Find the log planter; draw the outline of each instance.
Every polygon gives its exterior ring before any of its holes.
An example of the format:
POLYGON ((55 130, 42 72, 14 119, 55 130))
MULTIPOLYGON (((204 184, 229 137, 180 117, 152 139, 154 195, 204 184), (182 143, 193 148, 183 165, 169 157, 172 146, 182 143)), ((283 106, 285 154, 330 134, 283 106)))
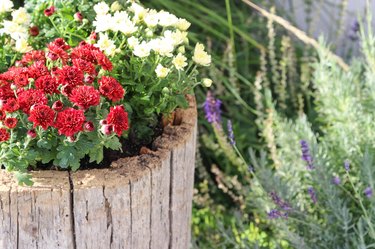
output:
POLYGON ((0 249, 7 249, 117 249, 121 248, 132 249, 162 249, 166 248, 187 249, 190 243, 190 226, 193 190, 197 121, 197 117, 195 101, 191 99, 189 109, 180 110, 181 124, 166 126, 163 135, 154 142, 152 151, 135 157, 123 158, 112 163, 111 168, 103 169, 84 170, 75 172, 59 171, 32 171, 34 187, 19 187, 13 177, 4 171, 0 171, 0 249))

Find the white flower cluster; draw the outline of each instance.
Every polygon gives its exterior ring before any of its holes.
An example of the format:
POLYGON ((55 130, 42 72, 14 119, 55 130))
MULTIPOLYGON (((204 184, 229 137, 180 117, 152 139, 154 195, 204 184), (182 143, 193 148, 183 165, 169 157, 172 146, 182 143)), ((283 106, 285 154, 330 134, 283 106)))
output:
MULTIPOLYGON (((96 45, 108 55, 114 55, 116 50, 115 41, 110 40, 107 35, 101 34, 104 32, 114 32, 116 37, 119 31, 125 35, 127 48, 131 50, 134 56, 141 58, 146 58, 152 55, 156 55, 158 63, 155 70, 156 76, 160 78, 166 78, 173 68, 178 71, 184 70, 189 64, 185 49, 185 45, 189 43, 187 31, 191 24, 186 20, 163 10, 159 11, 152 9, 147 9, 133 1, 127 1, 129 7, 123 7, 116 1, 110 7, 104 2, 100 2, 93 7, 96 14, 96 18, 93 24, 97 33, 100 33, 100 38, 96 45)), ((204 45, 198 43, 195 48, 192 61, 201 66, 209 66, 211 63, 211 57, 204 49, 204 45)), ((206 85, 208 85, 208 81, 205 81, 206 85)))
MULTIPOLYGON (((0 36, 5 34, 10 36, 15 42, 15 46, 14 48, 17 52, 24 53, 31 51, 32 47, 28 44, 27 40, 29 36, 29 28, 31 20, 31 16, 27 12, 25 8, 20 8, 15 10, 11 13, 12 17, 12 21, 7 20, 3 20, 1 24, 2 28, 0 30, 0 36)), ((12 11, 13 3, 7 0, 0 0, 0 13, 3 13, 12 11)))

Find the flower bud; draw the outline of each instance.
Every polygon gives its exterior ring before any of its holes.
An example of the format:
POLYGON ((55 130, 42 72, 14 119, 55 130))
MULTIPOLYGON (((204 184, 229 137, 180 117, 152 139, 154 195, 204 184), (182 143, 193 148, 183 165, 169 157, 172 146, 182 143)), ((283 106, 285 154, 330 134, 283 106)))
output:
POLYGON ((84 130, 88 132, 89 132, 93 131, 95 127, 94 126, 93 122, 89 121, 85 123, 84 124, 84 130))
POLYGON ((71 143, 75 142, 76 138, 73 136, 68 136, 67 139, 67 141, 71 143))
POLYGON ((107 121, 105 120, 100 120, 99 124, 102 125, 102 126, 107 124, 107 121))
POLYGON ((97 35, 94 31, 90 34, 89 39, 91 43, 95 43, 97 39, 97 35))
POLYGON ((48 52, 47 57, 53 61, 57 60, 58 58, 58 56, 54 53, 48 52))
POLYGON ((48 17, 54 14, 56 10, 54 6, 50 6, 50 7, 44 10, 45 17, 46 16, 48 17))
POLYGON ((32 139, 36 137, 37 135, 36 131, 33 129, 27 131, 27 136, 31 138, 32 139))
POLYGON ((110 7, 112 12, 120 11, 122 7, 121 4, 120 5, 118 1, 116 1, 112 3, 111 7, 110 7))
POLYGON ((92 84, 94 80, 94 77, 90 75, 86 75, 84 78, 84 82, 87 84, 92 84))
POLYGON ((206 87, 210 87, 211 86, 213 81, 212 80, 208 78, 204 78, 202 81, 202 84, 206 87))
POLYGON ((154 34, 152 30, 148 28, 144 31, 146 32, 146 37, 150 38, 153 37, 154 34))
POLYGON ((185 52, 185 46, 181 46, 178 48, 178 52, 182 54, 185 54, 186 50, 185 52))
POLYGON ((108 125, 106 124, 102 126, 100 130, 104 135, 110 135, 113 131, 113 127, 112 125, 108 125))
POLYGON ((11 84, 10 88, 14 91, 15 89, 16 91, 17 87, 15 84, 11 84))
POLYGON ((53 110, 57 111, 61 111, 63 108, 63 103, 59 100, 57 100, 57 101, 53 103, 52 108, 53 110))
POLYGON ((168 95, 170 92, 170 90, 166 87, 165 86, 162 90, 162 93, 166 95, 168 95))
POLYGON ((82 16, 81 12, 76 12, 74 15, 74 19, 79 22, 82 22, 83 18, 83 14, 82 16))
POLYGON ((35 36, 34 37, 39 35, 39 30, 38 26, 32 26, 31 28, 30 26, 29 32, 31 36, 35 36))

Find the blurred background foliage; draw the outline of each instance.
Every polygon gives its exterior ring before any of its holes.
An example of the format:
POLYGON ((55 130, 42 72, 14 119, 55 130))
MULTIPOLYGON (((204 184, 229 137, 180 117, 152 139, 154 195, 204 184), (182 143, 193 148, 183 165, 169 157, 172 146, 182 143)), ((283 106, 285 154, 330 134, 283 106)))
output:
MULTIPOLYGON (((275 133, 274 120, 278 118, 275 113, 280 112, 285 118, 296 118, 306 113, 307 120, 312 122, 312 130, 319 133, 314 106, 313 90, 311 83, 313 75, 313 63, 317 61, 317 54, 312 48, 302 43, 284 29, 256 12, 240 0, 145 0, 144 5, 158 9, 165 9, 192 22, 190 38, 193 42, 204 41, 212 54, 214 63, 205 73, 214 80, 214 87, 209 90, 223 102, 222 107, 223 124, 232 119, 239 151, 247 158, 263 157, 263 164, 269 164, 276 168, 280 162, 275 133), (268 155, 260 154, 261 150, 266 150, 268 155), (256 152, 252 152, 248 148, 253 148, 256 152)), ((220 141, 220 134, 205 120, 203 110, 200 108, 199 125, 199 150, 197 157, 193 223, 192 231, 194 248, 291 248, 288 243, 277 238, 277 231, 273 231, 269 225, 270 221, 258 216, 254 206, 249 203, 247 191, 253 187, 249 185, 249 174, 242 171, 236 156, 230 153, 220 141)), ((272 1, 257 0, 253 2, 295 24, 296 18, 290 8, 272 1)), ((304 3, 307 24, 316 25, 316 17, 311 12, 317 2, 305 0, 288 2, 304 3)), ((336 6, 339 15, 332 17, 337 28, 345 32, 352 27, 345 27, 346 23, 341 21, 340 15, 346 14, 339 8, 345 8, 343 3, 336 6)), ((207 89, 196 89, 196 97, 201 108, 206 98, 207 89)), ((305 129, 286 126, 285 129, 305 129)), ((333 4, 328 1, 318 1, 322 3, 333 4)), ((313 33, 312 27, 307 33, 313 33)))

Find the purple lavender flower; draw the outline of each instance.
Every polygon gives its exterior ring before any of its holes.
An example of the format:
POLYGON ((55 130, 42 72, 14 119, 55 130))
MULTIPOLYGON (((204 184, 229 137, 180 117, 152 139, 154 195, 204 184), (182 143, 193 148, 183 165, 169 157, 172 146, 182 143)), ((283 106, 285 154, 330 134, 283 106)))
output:
POLYGON ((288 213, 286 212, 280 212, 279 210, 275 209, 271 210, 268 214, 268 218, 271 219, 284 218, 288 218, 288 213))
POLYGON ((308 187, 308 192, 310 196, 310 197, 314 204, 316 204, 317 200, 316 194, 314 188, 312 187, 308 187))
POLYGON ((341 181, 341 180, 338 176, 334 176, 332 179, 332 183, 335 185, 340 185, 341 181))
POLYGON ((233 128, 231 120, 229 120, 227 121, 228 137, 231 145, 234 146, 236 144, 234 136, 233 128))
POLYGON ((270 194, 271 198, 275 205, 277 205, 279 208, 284 210, 287 211, 291 210, 291 206, 286 202, 279 197, 275 192, 271 192, 270 194))
POLYGON ((350 168, 350 162, 347 158, 344 162, 344 167, 347 172, 349 172, 350 168))
POLYGON ((348 34, 349 39, 351 39, 352 41, 356 41, 360 38, 359 37, 358 33, 360 29, 360 25, 358 21, 356 20, 355 20, 349 29, 348 34))
POLYGON ((213 123, 217 125, 219 125, 221 122, 221 108, 220 110, 221 105, 221 101, 218 99, 216 99, 210 91, 207 92, 206 101, 204 102, 204 106, 205 116, 206 118, 209 123, 213 123))
POLYGON ((305 140, 301 140, 300 142, 302 154, 302 160, 306 161, 307 165, 307 169, 309 170, 313 170, 314 168, 312 157, 310 151, 308 142, 305 140))
POLYGON ((371 198, 373 194, 373 191, 371 187, 367 187, 364 191, 364 194, 367 198, 371 198))
POLYGON ((252 165, 248 165, 248 171, 251 172, 249 173, 254 172, 254 167, 252 165))

